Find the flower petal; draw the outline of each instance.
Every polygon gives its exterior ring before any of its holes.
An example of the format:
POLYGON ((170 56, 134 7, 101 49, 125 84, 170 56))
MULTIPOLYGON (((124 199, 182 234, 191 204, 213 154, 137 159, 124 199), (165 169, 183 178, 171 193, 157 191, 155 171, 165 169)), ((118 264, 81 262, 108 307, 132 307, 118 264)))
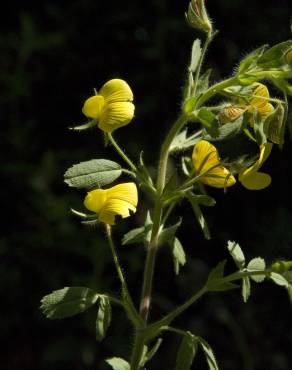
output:
POLYGON ((100 118, 98 125, 101 130, 111 133, 118 128, 127 125, 133 119, 135 106, 129 102, 115 102, 117 103, 112 103, 105 105, 100 118))
POLYGON ((236 179, 235 178, 225 167, 221 166, 212 170, 207 174, 201 178, 201 181, 207 185, 218 188, 223 188, 232 186, 236 183, 236 179))
POLYGON ((118 79, 113 79, 105 83, 99 92, 99 94, 103 96, 106 102, 106 103, 121 102, 132 102, 133 100, 133 94, 130 87, 129 86, 124 80, 118 79))
POLYGON ((267 87, 263 84, 259 83, 256 83, 257 87, 255 89, 253 93, 254 97, 250 100, 250 105, 258 109, 259 110, 263 107, 268 103, 269 96, 269 91, 267 87))
POLYGON ((126 202, 135 207, 137 206, 138 200, 138 194, 136 184, 131 182, 132 183, 125 183, 119 184, 111 188, 106 190, 107 194, 107 200, 112 199, 121 200, 126 202))
POLYGON ((264 118, 274 111, 274 108, 272 104, 270 103, 266 103, 266 104, 258 109, 262 117, 264 118))
POLYGON ((99 95, 96 95, 91 97, 86 100, 83 106, 82 111, 84 115, 90 118, 99 119, 101 113, 104 106, 104 100, 103 96, 99 95))
POLYGON ((125 218, 130 216, 130 211, 135 212, 136 212, 136 207, 134 206, 130 203, 126 201, 119 199, 108 199, 103 208, 100 212, 99 215, 99 219, 100 221, 111 225, 115 224, 115 216, 119 215, 123 218, 125 218))
POLYGON ((96 213, 99 213, 100 211, 104 206, 106 202, 107 198, 107 190, 100 189, 96 189, 87 193, 87 195, 85 198, 84 202, 84 206, 89 210, 96 213))

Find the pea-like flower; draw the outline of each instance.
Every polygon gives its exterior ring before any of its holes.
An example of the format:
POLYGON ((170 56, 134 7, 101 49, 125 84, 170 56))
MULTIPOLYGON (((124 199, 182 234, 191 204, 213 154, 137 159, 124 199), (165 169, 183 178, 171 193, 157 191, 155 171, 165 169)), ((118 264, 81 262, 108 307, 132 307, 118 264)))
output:
POLYGON ((133 117, 135 107, 133 103, 133 94, 130 87, 124 80, 118 79, 112 79, 104 84, 98 93, 86 100, 82 109, 83 114, 88 117, 96 120, 99 128, 105 132, 110 133, 118 128, 129 124, 133 117))
POLYGON ((256 87, 254 91, 251 99, 249 103, 249 109, 251 110, 254 108, 256 108, 260 114, 262 118, 264 118, 274 111, 274 107, 270 102, 269 104, 269 99, 270 97, 268 88, 264 84, 258 83, 256 83, 256 87))
POLYGON ((115 216, 120 216, 123 218, 130 217, 130 211, 135 213, 138 201, 138 197, 137 188, 135 183, 123 183, 112 187, 108 189, 98 189, 88 192, 86 198, 85 196, 84 204, 87 209, 94 212, 98 215, 98 220, 106 224, 113 225, 115 224, 115 216))
POLYGON ((272 143, 265 143, 260 146, 260 152, 259 159, 250 167, 240 173, 238 178, 243 186, 250 190, 260 190, 265 188, 270 185, 271 181, 271 176, 265 173, 258 172, 258 171, 266 160, 270 154, 272 149, 273 145, 272 143))
POLYGON ((220 158, 217 150, 214 145, 204 140, 202 140, 196 144, 193 151, 192 158, 193 163, 195 170, 196 176, 202 175, 200 181, 205 184, 213 187, 220 188, 230 187, 236 183, 236 179, 234 177, 227 168, 220 164, 220 158))

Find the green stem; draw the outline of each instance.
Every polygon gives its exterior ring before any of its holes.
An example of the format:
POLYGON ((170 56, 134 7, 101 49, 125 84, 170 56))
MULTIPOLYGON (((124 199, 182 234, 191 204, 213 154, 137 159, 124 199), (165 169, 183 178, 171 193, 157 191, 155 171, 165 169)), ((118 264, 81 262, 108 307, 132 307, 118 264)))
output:
POLYGON ((137 172, 137 168, 134 164, 120 147, 119 145, 113 137, 111 133, 108 133, 108 137, 110 141, 114 147, 117 152, 121 157, 129 166, 134 172, 137 172))
POLYGON ((127 285, 123 272, 121 268, 116 250, 113 240, 111 230, 111 226, 106 224, 105 223, 105 228, 107 237, 111 251, 118 276, 121 283, 122 289, 123 303, 124 307, 127 312, 128 316, 135 326, 140 326, 142 325, 142 321, 134 305, 130 294, 127 285))

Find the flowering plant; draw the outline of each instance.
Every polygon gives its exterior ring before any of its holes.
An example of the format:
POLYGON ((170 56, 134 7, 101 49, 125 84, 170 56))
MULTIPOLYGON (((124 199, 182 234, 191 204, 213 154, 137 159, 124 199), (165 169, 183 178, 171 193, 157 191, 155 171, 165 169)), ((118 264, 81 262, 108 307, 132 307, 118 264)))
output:
POLYGON ((200 39, 196 39, 193 44, 179 115, 167 134, 162 145, 155 178, 150 175, 141 155, 137 162, 130 159, 113 136, 114 131, 131 123, 134 116, 133 94, 129 85, 123 79, 113 79, 105 83, 99 91, 85 101, 82 111, 89 121, 72 129, 81 130, 97 127, 104 133, 106 144, 110 143, 120 156, 127 168, 123 168, 120 164, 107 159, 94 159, 74 165, 65 172, 65 182, 70 186, 87 190, 84 201, 85 210, 71 210, 87 225, 104 226, 110 249, 121 286, 121 294, 116 296, 84 287, 67 287, 53 292, 42 299, 41 309, 49 319, 58 319, 68 317, 84 311, 94 305, 98 305, 96 325, 96 340, 103 340, 111 321, 111 305, 116 304, 122 307, 132 324, 135 338, 130 360, 115 357, 105 360, 115 370, 142 370, 159 349, 164 331, 170 331, 182 337, 177 355, 176 370, 190 369, 199 346, 204 353, 209 369, 214 370, 219 368, 213 351, 207 341, 198 335, 172 326, 173 321, 201 297, 209 292, 222 292, 240 287, 244 303, 249 299, 252 281, 260 283, 267 279, 286 289, 292 299, 291 261, 276 261, 269 266, 261 256, 247 262, 241 247, 234 241, 228 241, 227 250, 234 262, 236 268, 233 273, 225 275, 225 260, 211 270, 204 286, 186 301, 157 321, 149 322, 155 261, 158 249, 164 245, 169 245, 174 262, 175 273, 179 274, 181 268, 186 262, 186 253, 176 234, 182 222, 180 218, 176 224, 169 224, 169 218, 177 204, 185 200, 189 202, 206 239, 210 239, 210 233, 202 208, 215 206, 216 200, 208 195, 208 187, 214 187, 220 191, 243 184, 243 191, 255 191, 263 189, 271 185, 272 180, 270 175, 260 171, 275 146, 283 147, 285 126, 288 114, 288 98, 292 93, 292 41, 286 41, 271 47, 264 45, 246 56, 239 64, 231 77, 211 85, 210 80, 211 71, 201 71, 206 52, 216 32, 208 16, 204 0, 191 0, 186 17, 190 26, 203 32, 206 36, 203 45, 200 39), (140 307, 136 307, 119 260, 112 233, 115 223, 133 215, 139 207, 138 192, 146 192, 152 201, 143 225, 127 232, 122 239, 122 244, 143 244, 146 248, 146 255, 140 307), (224 142, 235 137, 250 141, 256 154, 247 152, 239 157, 220 158, 219 148, 224 146, 224 142), (279 91, 281 98, 271 97, 266 83, 273 84, 279 91), (169 159, 174 153, 178 163, 178 170, 171 170, 168 166, 169 159), (111 186, 122 174, 129 176, 131 180, 111 186))

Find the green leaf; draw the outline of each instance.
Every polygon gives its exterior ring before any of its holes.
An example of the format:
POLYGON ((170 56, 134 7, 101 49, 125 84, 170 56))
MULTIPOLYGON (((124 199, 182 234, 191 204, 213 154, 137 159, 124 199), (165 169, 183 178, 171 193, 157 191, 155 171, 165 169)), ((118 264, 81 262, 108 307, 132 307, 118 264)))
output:
POLYGON ((173 258, 175 274, 178 275, 179 273, 180 267, 185 265, 186 261, 186 256, 182 245, 178 238, 174 237, 173 242, 171 244, 173 258))
POLYGON ((237 135, 241 132, 244 125, 244 117, 242 116, 232 122, 228 123, 227 123, 223 125, 218 128, 218 135, 217 137, 213 137, 207 134, 204 135, 203 138, 208 141, 218 141, 227 140, 231 139, 237 135))
POLYGON ((123 236, 122 241, 122 245, 126 245, 138 243, 145 243, 147 236, 149 232, 152 228, 152 224, 149 224, 149 225, 138 228, 133 229, 131 230, 123 236))
POLYGON ((199 205, 198 204, 196 198, 190 193, 188 193, 187 197, 190 202, 195 215, 198 222, 203 232, 204 236, 207 240, 211 239, 211 237, 209 229, 199 205))
POLYGON ((113 370, 130 370, 130 365, 127 361, 122 358, 116 357, 112 357, 114 358, 107 359, 106 362, 111 366, 113 370))
POLYGON ((196 116, 198 120, 199 120, 206 130, 210 136, 214 137, 218 137, 219 133, 219 121, 216 116, 209 109, 204 107, 199 110, 196 116))
POLYGON ((181 218, 176 224, 171 226, 167 228, 162 229, 162 230, 159 234, 159 245, 165 244, 166 242, 170 242, 170 244, 175 236, 176 232, 182 221, 181 218))
POLYGON ((40 309, 47 318, 52 319, 60 319, 76 315, 83 312, 95 304, 99 296, 94 290, 84 287, 66 287, 59 290, 54 291, 50 294, 43 297, 41 301, 41 305, 40 309))
POLYGON ((170 152, 177 152, 184 151, 192 147, 198 142, 201 140, 201 135, 195 134, 188 137, 187 136, 187 129, 181 131, 174 139, 171 144, 170 148, 170 152))
POLYGON ((194 359, 197 352, 198 345, 198 341, 196 337, 192 334, 190 332, 186 332, 186 333, 183 338, 179 348, 176 360, 176 366, 175 370, 188 370, 190 369, 194 359))
POLYGON ((244 267, 245 263, 245 258, 242 250, 240 246, 236 242, 232 241, 228 241, 227 247, 235 263, 239 269, 242 269, 244 267))
MULTIPOLYGON (((265 271, 266 267, 265 260, 260 257, 258 257, 253 259, 248 263, 247 267, 247 271, 251 272, 258 271, 265 271)), ((254 281, 259 283, 260 282, 264 281, 265 277, 265 275, 255 275, 249 277, 254 281)))
POLYGON ((270 276, 269 276, 274 283, 280 286, 283 286, 287 288, 289 287, 289 282, 281 275, 277 273, 273 272, 271 272, 270 276))
POLYGON ((246 303, 250 295, 250 290, 251 288, 250 281, 249 277, 244 277, 242 280, 242 293, 243 301, 246 303))
POLYGON ((96 327, 96 338, 99 342, 100 341, 105 337, 106 333, 111 321, 111 306, 109 298, 106 296, 102 295, 101 297, 100 295, 98 314, 97 312, 96 327))
POLYGON ((216 202, 217 201, 213 198, 207 195, 201 195, 193 194, 193 197, 197 203, 197 204, 209 207, 215 206, 216 202))
POLYGON ((208 69, 207 71, 202 74, 199 78, 196 91, 197 94, 201 94, 205 92, 209 87, 209 81, 212 70, 213 69, 208 69))
POLYGON ((283 145, 284 141, 285 121, 284 123, 285 111, 283 104, 279 103, 275 110, 265 119, 264 124, 264 131, 268 139, 272 142, 281 146, 283 145))
POLYGON ((257 65, 263 69, 265 69, 276 68, 282 66, 284 63, 283 59, 287 52, 292 49, 292 41, 290 40, 275 45, 264 52, 262 56, 258 59, 257 64, 257 65))
POLYGON ((261 57, 266 49, 267 49, 268 45, 264 45, 262 46, 248 54, 240 63, 238 70, 239 74, 241 74, 249 70, 253 69, 256 65, 257 60, 261 57))
POLYGON ((290 95, 292 95, 292 85, 286 79, 278 77, 279 78, 272 78, 272 80, 273 84, 285 94, 290 95))
POLYGON ((196 70, 201 56, 202 51, 201 46, 201 41, 200 39, 196 39, 193 43, 192 47, 191 58, 191 62, 189 68, 189 69, 193 74, 196 70))
POLYGON ((208 366, 209 366, 209 370, 219 370, 219 368, 213 351, 209 344, 203 338, 199 337, 198 338, 199 344, 200 344, 202 349, 204 352, 208 366))
POLYGON ((105 159, 95 159, 88 161, 84 162, 74 165, 67 170, 64 175, 65 182, 70 186, 78 188, 85 188, 89 189, 97 187, 101 187, 109 184, 116 180, 122 173, 121 167, 118 163, 105 159))
POLYGON ((211 291, 226 291, 238 288, 239 287, 235 284, 228 282, 221 281, 224 276, 224 270, 226 262, 226 260, 223 261, 219 262, 217 266, 213 269, 211 271, 208 277, 206 285, 208 290, 211 291))

